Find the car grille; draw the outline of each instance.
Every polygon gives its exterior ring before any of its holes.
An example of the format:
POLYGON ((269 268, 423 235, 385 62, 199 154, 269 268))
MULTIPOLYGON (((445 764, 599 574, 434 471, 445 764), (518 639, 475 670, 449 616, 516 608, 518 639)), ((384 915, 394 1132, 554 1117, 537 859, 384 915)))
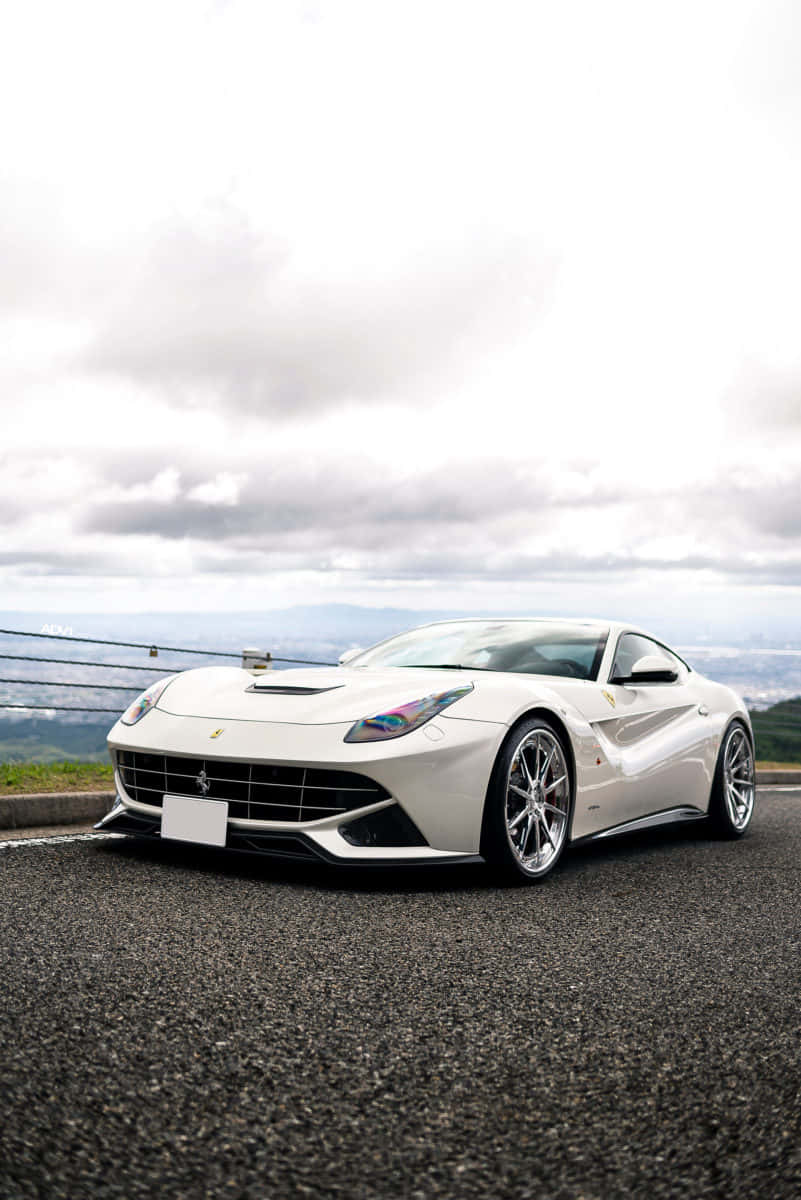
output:
POLYGON ((228 801, 230 818, 266 821, 305 822, 348 812, 389 798, 389 793, 373 780, 356 773, 336 770, 160 755, 126 750, 117 752, 117 762, 125 792, 135 801, 161 808, 164 793, 228 801))

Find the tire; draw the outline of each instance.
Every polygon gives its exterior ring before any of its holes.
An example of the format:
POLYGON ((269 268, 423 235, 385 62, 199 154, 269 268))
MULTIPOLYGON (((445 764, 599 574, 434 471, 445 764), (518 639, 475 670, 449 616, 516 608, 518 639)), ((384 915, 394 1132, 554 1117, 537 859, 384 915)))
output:
POLYGON ((753 747, 746 727, 739 721, 733 721, 727 729, 720 746, 710 799, 709 812, 710 829, 715 836, 730 839, 740 838, 746 833, 752 818, 755 800, 755 783, 753 747))
POLYGON ((493 769, 485 803, 481 845, 482 855, 502 882, 516 884, 535 882, 546 876, 558 862, 566 843, 572 810, 572 786, 568 752, 561 734, 543 718, 528 718, 514 728, 502 746, 493 769))

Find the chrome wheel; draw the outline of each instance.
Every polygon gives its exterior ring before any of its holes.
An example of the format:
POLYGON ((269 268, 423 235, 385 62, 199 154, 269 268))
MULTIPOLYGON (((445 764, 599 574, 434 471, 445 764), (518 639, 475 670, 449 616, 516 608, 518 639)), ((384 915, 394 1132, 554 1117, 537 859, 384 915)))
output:
POLYGON ((567 831, 570 800, 570 779, 564 752, 558 738, 546 729, 538 728, 527 733, 519 742, 512 755, 506 781, 505 798, 505 826, 508 843, 519 866, 526 874, 537 875, 545 873, 560 853, 567 831))
POLYGON ((723 781, 725 801, 729 817, 734 828, 738 832, 744 830, 750 820, 754 805, 755 787, 754 761, 749 739, 741 725, 735 725, 730 731, 726 740, 723 757, 723 781))

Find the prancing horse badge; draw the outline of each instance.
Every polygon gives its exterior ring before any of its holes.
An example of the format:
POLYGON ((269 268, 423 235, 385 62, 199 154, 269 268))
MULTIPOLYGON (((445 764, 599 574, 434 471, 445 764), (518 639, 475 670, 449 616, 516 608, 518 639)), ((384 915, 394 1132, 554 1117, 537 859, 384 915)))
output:
POLYGON ((609 703, 614 707, 616 706, 616 702, 615 698, 609 691, 602 689, 602 693, 609 703))
POLYGON ((223 728, 220 728, 211 733, 210 737, 213 739, 219 737, 222 733, 224 731, 223 728))

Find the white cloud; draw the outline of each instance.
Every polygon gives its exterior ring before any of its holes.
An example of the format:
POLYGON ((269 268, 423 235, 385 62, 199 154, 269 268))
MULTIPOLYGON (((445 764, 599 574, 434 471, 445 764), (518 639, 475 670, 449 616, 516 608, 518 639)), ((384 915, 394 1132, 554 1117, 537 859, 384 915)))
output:
POLYGON ((244 474, 236 474, 229 472, 220 472, 212 479, 204 483, 196 485, 187 492, 187 499, 203 505, 231 507, 238 503, 240 491, 247 478, 244 474))
POLYGON ((116 503, 133 506, 144 503, 160 505, 169 505, 181 494, 180 471, 174 467, 166 467, 155 474, 152 478, 127 487, 113 486, 102 493, 102 504, 116 503))

